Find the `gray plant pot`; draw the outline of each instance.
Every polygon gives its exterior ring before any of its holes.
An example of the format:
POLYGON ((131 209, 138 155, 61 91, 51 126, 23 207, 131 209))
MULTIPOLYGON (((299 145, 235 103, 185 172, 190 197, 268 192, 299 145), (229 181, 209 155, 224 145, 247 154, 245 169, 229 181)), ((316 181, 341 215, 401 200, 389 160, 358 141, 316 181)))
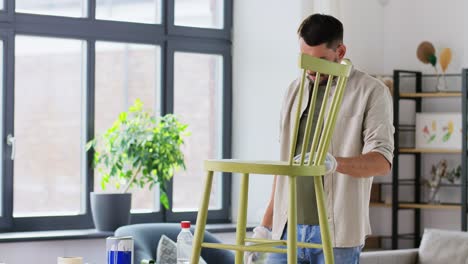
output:
POLYGON ((130 224, 131 195, 131 193, 96 193, 92 192, 90 195, 91 208, 93 220, 96 228, 99 231, 115 231, 118 227, 130 224))

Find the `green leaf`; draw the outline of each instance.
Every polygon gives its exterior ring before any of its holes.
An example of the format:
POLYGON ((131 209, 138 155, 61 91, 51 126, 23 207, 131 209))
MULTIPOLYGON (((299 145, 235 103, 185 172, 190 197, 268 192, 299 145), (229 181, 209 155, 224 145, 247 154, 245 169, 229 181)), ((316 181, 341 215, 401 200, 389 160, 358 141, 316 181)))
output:
POLYGON ((99 172, 104 176, 101 182, 103 189, 110 181, 118 187, 125 182, 131 182, 133 186, 137 186, 141 188, 150 187, 158 184, 165 194, 165 183, 172 178, 174 170, 180 167, 185 168, 184 157, 181 147, 187 134, 187 125, 180 123, 175 115, 157 116, 150 112, 144 110, 141 100, 137 99, 134 104, 125 112, 120 113, 110 128, 102 135, 90 141, 86 145, 87 150, 94 149, 93 166, 97 167, 99 172))
POLYGON ((86 151, 89 151, 90 149, 95 147, 96 140, 94 139, 90 141, 86 144, 85 150, 86 148, 86 151))
POLYGON ((129 108, 129 112, 140 112, 142 110, 143 104, 140 99, 136 99, 134 103, 134 105, 129 108))
POLYGON ((126 112, 122 112, 119 116, 119 121, 121 122, 125 122, 127 119, 128 114, 126 112))
POLYGON ((445 142, 446 142, 450 139, 451 135, 451 133, 446 133, 443 137, 442 141, 445 142))
POLYGON ((436 135, 432 135, 427 142, 430 143, 436 138, 436 135))
POLYGON ((114 166, 112 166, 110 170, 110 175, 113 176, 118 176, 117 171, 118 171, 116 167, 114 166))
POLYGON ((166 192, 161 192, 160 197, 160 201, 163 206, 164 206, 164 208, 168 210, 169 208, 169 200, 167 195, 166 192))
POLYGON ((431 64, 431 65, 435 67, 437 62, 437 57, 433 54, 431 54, 428 58, 428 59, 431 64))

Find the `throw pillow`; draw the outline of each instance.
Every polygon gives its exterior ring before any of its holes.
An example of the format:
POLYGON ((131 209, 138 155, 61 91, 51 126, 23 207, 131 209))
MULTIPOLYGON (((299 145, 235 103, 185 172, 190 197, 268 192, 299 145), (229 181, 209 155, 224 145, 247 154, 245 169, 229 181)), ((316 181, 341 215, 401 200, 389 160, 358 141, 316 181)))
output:
POLYGON ((419 249, 419 264, 437 264, 444 263, 463 264, 467 263, 468 255, 468 233, 464 232, 432 229, 425 229, 419 249))
MULTIPOLYGON (((165 235, 162 235, 159 241, 156 254, 156 263, 161 264, 172 264, 177 263, 177 244, 165 235)), ((206 264, 206 262, 200 256, 200 260, 199 263, 202 264, 206 264)))

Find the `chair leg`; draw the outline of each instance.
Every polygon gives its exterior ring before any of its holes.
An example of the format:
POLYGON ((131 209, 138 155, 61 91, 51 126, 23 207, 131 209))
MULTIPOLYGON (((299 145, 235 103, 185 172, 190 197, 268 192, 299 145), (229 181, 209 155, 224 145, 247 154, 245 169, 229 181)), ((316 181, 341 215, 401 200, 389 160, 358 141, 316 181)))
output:
POLYGON ((325 198, 322 181, 322 177, 315 177, 314 182, 316 194, 317 205, 321 235, 323 249, 325 261, 326 264, 334 264, 334 260, 333 249, 330 234, 328 222, 324 198, 325 198))
POLYGON ((193 244, 192 254, 190 264, 198 264, 200 259, 201 251, 201 245, 204 239, 205 225, 206 225, 208 210, 209 202, 211 191, 213 176, 213 171, 208 171, 207 174, 204 191, 202 195, 202 199, 197 218, 196 226, 193 244))
POLYGON ((287 236, 287 254, 288 264, 297 264, 297 207, 296 184, 296 176, 289 176, 289 204, 288 213, 287 236))
MULTIPOLYGON (((249 178, 249 174, 245 173, 241 177, 240 194, 240 198, 238 210, 238 214, 236 236, 236 245, 245 245, 246 231, 247 210, 248 204, 248 196, 249 178)), ((235 264, 242 264, 243 260, 244 252, 242 251, 236 251, 235 258, 235 264)))

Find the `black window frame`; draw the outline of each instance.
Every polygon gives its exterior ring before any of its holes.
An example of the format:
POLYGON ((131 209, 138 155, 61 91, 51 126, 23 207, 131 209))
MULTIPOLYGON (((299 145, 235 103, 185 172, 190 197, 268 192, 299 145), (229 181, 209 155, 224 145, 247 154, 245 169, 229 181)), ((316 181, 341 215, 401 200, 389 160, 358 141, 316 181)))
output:
MULTIPOLYGON (((174 56, 175 52, 184 52, 210 54, 221 55, 223 59, 225 70, 231 71, 231 64, 230 47, 219 45, 216 40, 210 43, 196 40, 194 40, 189 43, 170 40, 166 52, 167 64, 170 68, 174 69, 174 56)), ((231 90, 232 79, 232 75, 225 75, 223 78, 222 101, 222 141, 221 152, 223 158, 231 158, 231 147, 230 140, 231 136, 232 104, 232 88, 231 90)), ((226 198, 225 195, 230 195, 231 185, 231 174, 223 172, 222 177, 222 207, 218 210, 211 209, 207 221, 211 223, 229 222, 227 218, 230 208, 230 199, 226 198)), ((167 73, 166 77, 168 89, 164 95, 164 102, 172 102, 166 106, 165 111, 171 113, 174 111, 174 74, 167 73)), ((184 220, 189 220, 193 222, 196 220, 196 212, 175 212, 169 211, 166 213, 167 221, 172 222, 176 222, 184 220)), ((173 181, 170 182, 168 195, 172 209, 173 181)))
MULTIPOLYGON (((88 0, 87 8, 88 16, 84 18, 78 18, 20 13, 15 13, 15 0, 4 0, 6 9, 0 12, 0 39, 4 41, 3 73, 3 142, 2 147, 3 163, 1 192, 2 200, 0 222, 0 231, 5 232, 83 229, 94 228, 91 215, 89 194, 94 188, 94 171, 91 166, 92 152, 87 153, 85 208, 85 214, 74 216, 13 217, 13 186, 14 182, 13 161, 9 158, 11 154, 11 147, 7 145, 6 138, 8 134, 14 135, 14 105, 15 35, 67 38, 86 41, 86 102, 86 141, 94 137, 95 103, 95 45, 97 41, 107 41, 123 43, 158 45, 161 49, 161 114, 173 113, 174 70, 173 63, 175 50, 219 55, 223 56, 222 149, 222 158, 231 158, 232 96, 232 60, 231 56, 232 0, 224 0, 224 29, 213 29, 182 27, 174 25, 174 0, 162 0, 161 24, 146 24, 130 22, 100 20, 95 18, 96 0, 88 0)), ((182 220, 196 221, 196 212, 173 212, 162 207, 159 212, 132 214, 131 223, 158 222, 174 222, 182 220)), ((223 174, 222 209, 210 211, 207 222, 230 223, 231 178, 230 174, 223 174)), ((172 181, 168 185, 170 202, 172 206, 172 181)))

